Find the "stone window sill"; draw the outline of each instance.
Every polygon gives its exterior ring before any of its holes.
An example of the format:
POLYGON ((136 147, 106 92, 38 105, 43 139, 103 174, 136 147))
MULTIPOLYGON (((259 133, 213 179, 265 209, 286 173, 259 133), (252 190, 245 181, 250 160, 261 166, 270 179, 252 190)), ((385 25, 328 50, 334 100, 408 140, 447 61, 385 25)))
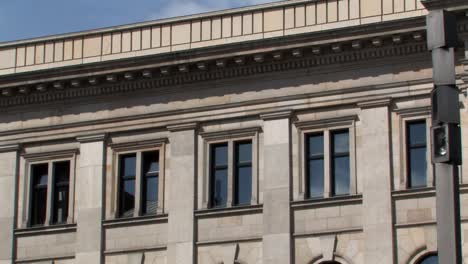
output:
MULTIPOLYGON (((435 187, 423 187, 421 188, 417 188, 400 190, 392 192, 392 197, 396 199, 414 198, 435 196, 436 195, 436 191, 435 187)), ((468 193, 468 184, 460 184, 460 193, 468 193)))
POLYGON ((407 189, 395 191, 392 192, 392 197, 398 199, 412 198, 425 197, 435 196, 435 188, 433 187, 424 187, 420 188, 417 188, 407 189))
POLYGON ((221 208, 217 208, 203 209, 195 211, 195 217, 199 217, 197 218, 204 217, 219 216, 234 215, 238 215, 256 213, 262 213, 263 211, 263 205, 261 204, 259 205, 253 205, 237 206, 221 208))
POLYGON ((31 227, 19 229, 16 229, 14 232, 16 236, 21 236, 40 235, 51 234, 55 233, 59 233, 76 232, 77 225, 75 224, 62 224, 58 225, 54 225, 35 227, 31 227))
POLYGON ((136 225, 154 224, 157 223, 164 223, 168 221, 168 214, 161 214, 157 215, 153 215, 136 217, 122 218, 108 220, 104 220, 103 222, 103 226, 106 227, 112 228, 113 227, 120 227, 136 225))
POLYGON ((362 194, 353 194, 355 195, 338 196, 325 198, 309 199, 291 202, 291 207, 300 209, 301 208, 311 208, 329 206, 334 206, 346 204, 358 204, 362 203, 362 194))

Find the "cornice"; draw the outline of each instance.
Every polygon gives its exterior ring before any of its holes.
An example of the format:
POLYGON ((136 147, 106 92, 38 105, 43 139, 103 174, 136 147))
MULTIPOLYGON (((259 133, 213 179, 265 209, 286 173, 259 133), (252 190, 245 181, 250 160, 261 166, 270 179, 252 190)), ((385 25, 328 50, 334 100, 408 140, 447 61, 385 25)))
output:
MULTIPOLYGON (((426 52, 426 47, 423 30, 357 40, 348 40, 337 43, 327 43, 309 46, 291 46, 278 50, 273 47, 262 53, 251 53, 241 57, 225 52, 223 56, 229 56, 221 59, 202 61, 164 67, 148 68, 143 67, 135 70, 112 73, 111 69, 101 76, 90 76, 97 69, 89 68, 88 77, 69 75, 64 71, 63 76, 72 76, 67 79, 56 81, 49 81, 37 82, 48 78, 37 76, 23 84, 17 86, 5 87, 7 79, 2 80, 4 88, 0 88, 0 108, 22 105, 39 104, 57 101, 65 101, 80 98, 95 97, 126 93, 138 90, 156 89, 162 91, 174 86, 225 79, 235 78, 301 69, 317 68, 329 65, 339 65, 361 61, 426 52)), ((23 77, 18 76, 19 79, 10 79, 14 84, 23 77)), ((121 70, 121 68, 114 65, 115 70, 121 70)))
POLYGON ((51 159, 57 158, 72 157, 79 153, 79 149, 71 149, 67 150, 63 150, 50 152, 34 153, 26 153, 22 155, 24 158, 30 161, 46 160, 51 159))
POLYGON ((344 126, 349 126, 353 124, 355 122, 359 120, 358 115, 351 115, 349 116, 345 116, 325 119, 313 120, 306 120, 294 122, 295 126, 300 129, 303 130, 317 128, 329 127, 344 126))
POLYGON ((222 138, 231 138, 250 137, 254 136, 257 134, 262 131, 261 127, 247 127, 249 128, 236 129, 232 130, 228 130, 209 132, 200 132, 199 135, 204 138, 210 140, 222 138))
POLYGON ((161 147, 163 144, 168 142, 168 138, 158 138, 160 139, 141 141, 132 142, 118 143, 109 143, 108 146, 117 151, 127 150, 132 149, 141 149, 148 148, 161 147))

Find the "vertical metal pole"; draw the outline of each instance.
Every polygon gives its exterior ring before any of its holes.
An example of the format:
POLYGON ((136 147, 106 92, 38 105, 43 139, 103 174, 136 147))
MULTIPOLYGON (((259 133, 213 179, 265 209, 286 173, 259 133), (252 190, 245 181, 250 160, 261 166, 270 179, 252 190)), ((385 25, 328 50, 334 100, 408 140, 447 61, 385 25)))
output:
POLYGON ((460 224, 459 203, 459 192, 458 169, 457 165, 441 163, 435 164, 436 184, 436 197, 437 219, 438 260, 440 264, 462 264, 460 224))
MULTIPOLYGON (((435 163, 436 191, 437 227, 438 253, 438 262, 442 264, 462 264, 460 218, 458 161, 452 160, 446 163, 435 163)), ((432 10, 428 16, 427 30, 428 32, 428 46, 432 52, 434 84, 436 90, 448 85, 456 88, 454 53, 454 45, 450 42, 452 35, 457 33, 453 28, 455 23, 451 25, 447 25, 447 18, 449 14, 445 14, 442 10, 432 10)), ((459 124, 459 104, 457 96, 450 98, 447 97, 438 99, 432 98, 432 105, 434 110, 432 112, 433 125, 437 125, 445 123, 459 124), (456 113, 456 115, 450 114, 451 118, 444 117, 439 113, 456 113), (435 105, 436 101, 445 102, 441 105, 435 105)), ((459 144, 450 148, 462 148, 459 144)), ((435 148, 431 151, 437 151, 435 148)))

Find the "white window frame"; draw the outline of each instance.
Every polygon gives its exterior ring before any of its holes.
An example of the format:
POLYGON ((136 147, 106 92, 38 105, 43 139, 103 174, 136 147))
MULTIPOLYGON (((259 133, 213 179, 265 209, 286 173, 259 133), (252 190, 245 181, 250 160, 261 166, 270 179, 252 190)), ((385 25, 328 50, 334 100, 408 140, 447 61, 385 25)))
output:
POLYGON ((210 154, 211 146, 222 143, 227 143, 228 147, 228 184, 227 203, 225 208, 237 207, 239 205, 234 205, 234 173, 235 167, 234 160, 235 144, 238 142, 251 141, 252 147, 252 189, 250 206, 259 204, 259 134, 262 128, 258 127, 252 127, 254 128, 239 129, 237 130, 210 132, 204 132, 200 133, 199 144, 201 147, 198 151, 198 161, 199 167, 198 176, 199 188, 198 192, 200 196, 198 206, 201 209, 210 209, 211 199, 210 191, 211 177, 211 173, 210 169, 211 159, 210 154))
POLYGON ((431 155, 431 130, 432 122, 431 117, 429 111, 416 111, 412 112, 401 113, 399 117, 400 129, 400 158, 400 173, 399 186, 400 190, 407 190, 420 189, 418 188, 410 188, 408 184, 409 182, 407 153, 408 155, 407 136, 407 124, 416 121, 426 121, 426 161, 427 165, 426 178, 427 187, 434 187, 435 185, 432 160, 431 155))
POLYGON ((22 226, 30 228, 31 227, 31 222, 32 204, 31 199, 33 183, 31 172, 31 166, 39 164, 48 164, 48 181, 47 185, 46 218, 43 227, 52 226, 57 226, 65 224, 74 224, 75 187, 76 165, 76 156, 78 152, 78 148, 73 150, 28 154, 21 155, 25 161, 24 170, 25 182, 23 207, 22 226), (52 224, 53 213, 52 211, 53 203, 53 185, 54 181, 53 168, 53 164, 57 162, 62 162, 65 161, 70 161, 69 192, 68 216, 66 223, 52 224))
MULTIPOLYGON (((331 177, 332 179, 331 170, 331 133, 338 131, 348 130, 349 134, 349 149, 350 171, 350 186, 349 195, 357 194, 356 160, 356 142, 355 138, 356 132, 356 125, 357 115, 349 116, 320 120, 302 121, 294 122, 297 132, 295 142, 298 143, 293 145, 298 158, 297 162, 298 166, 296 173, 299 177, 294 177, 294 197, 298 200, 310 200, 306 196, 308 186, 306 186, 307 179, 306 160, 306 139, 307 135, 317 133, 323 133, 324 139, 324 191, 323 198, 340 197, 347 195, 343 195, 333 196, 331 192, 331 177)), ((312 200, 317 198, 312 198, 312 200)))
POLYGON ((149 215, 142 215, 142 210, 141 206, 142 202, 142 177, 141 173, 142 157, 142 153, 154 151, 158 151, 159 159, 158 191, 158 199, 156 215, 163 214, 165 211, 164 195, 165 187, 165 152, 167 140, 166 138, 162 139, 148 141, 112 144, 108 145, 112 149, 113 177, 113 183, 111 211, 111 215, 116 219, 127 219, 120 216, 119 208, 120 192, 120 177, 119 173, 120 169, 120 156, 128 154, 136 154, 136 166, 135 189, 135 207, 133 217, 151 216, 149 215))

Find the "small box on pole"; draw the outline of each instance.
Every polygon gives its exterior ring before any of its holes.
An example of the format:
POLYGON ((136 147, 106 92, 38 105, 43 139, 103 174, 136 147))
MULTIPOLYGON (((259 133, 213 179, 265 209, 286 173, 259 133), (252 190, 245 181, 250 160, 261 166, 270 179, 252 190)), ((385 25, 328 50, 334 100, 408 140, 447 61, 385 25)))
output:
POLYGON ((442 123, 449 123, 458 124, 460 121, 459 98, 459 92, 458 88, 454 85, 436 85, 431 93, 432 115, 433 124, 436 125, 442 123))
POLYGON ((446 124, 448 123, 437 126, 432 126, 431 131, 432 159, 433 163, 451 163, 457 165, 461 165, 460 128, 458 124, 446 124))

